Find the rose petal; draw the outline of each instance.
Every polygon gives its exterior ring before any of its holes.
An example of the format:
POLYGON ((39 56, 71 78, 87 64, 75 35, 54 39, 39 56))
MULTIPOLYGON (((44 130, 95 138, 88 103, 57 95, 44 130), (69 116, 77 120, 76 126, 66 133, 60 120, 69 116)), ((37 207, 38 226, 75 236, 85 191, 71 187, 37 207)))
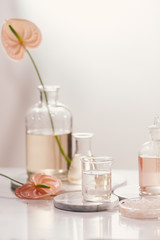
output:
POLYGON ((9 57, 16 60, 20 60, 24 58, 25 50, 26 52, 25 48, 35 48, 39 46, 41 42, 42 38, 41 33, 37 26, 33 23, 29 21, 21 19, 10 19, 6 21, 2 28, 1 37, 2 44, 4 47, 9 57), (10 24, 13 28, 23 40, 23 43, 20 43, 16 36, 13 33, 9 27, 10 24), (20 50, 19 51, 15 51, 15 47, 17 50, 19 46, 20 50))

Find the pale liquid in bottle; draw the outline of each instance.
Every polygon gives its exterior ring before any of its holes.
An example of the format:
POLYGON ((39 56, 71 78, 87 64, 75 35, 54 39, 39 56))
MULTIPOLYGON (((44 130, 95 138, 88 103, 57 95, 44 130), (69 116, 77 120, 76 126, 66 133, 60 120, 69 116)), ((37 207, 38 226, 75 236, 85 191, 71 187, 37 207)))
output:
MULTIPOLYGON (((38 133, 34 131, 26 134, 26 154, 27 172, 29 176, 35 173, 42 172, 46 174, 57 175, 63 175, 67 174, 68 169, 68 165, 60 150, 54 135, 50 134, 51 135, 45 134, 38 134, 38 133)), ((60 141, 64 151, 66 155, 67 155, 71 158, 71 133, 65 133, 67 134, 63 134, 57 135, 60 141)))

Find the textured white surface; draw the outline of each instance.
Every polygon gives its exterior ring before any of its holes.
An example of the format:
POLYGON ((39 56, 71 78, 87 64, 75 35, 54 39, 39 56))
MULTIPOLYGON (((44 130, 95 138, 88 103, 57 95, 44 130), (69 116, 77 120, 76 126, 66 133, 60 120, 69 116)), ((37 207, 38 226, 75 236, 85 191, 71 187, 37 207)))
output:
MULTIPOLYGON (((0 193, 0 238, 5 240, 12 239, 20 240, 37 239, 73 240, 108 239, 119 239, 123 240, 136 239, 160 239, 160 221, 156 220, 139 220, 122 217, 119 213, 117 209, 113 211, 109 211, 88 213, 78 213, 59 210, 54 208, 53 201, 49 200, 40 200, 36 201, 32 200, 21 200, 16 198, 10 188, 10 181, 4 178, 0 177, 0 184, 1 188, 0 193)), ((138 180, 136 171, 129 171, 116 171, 121 175, 126 176, 129 184, 137 184, 138 180)), ((24 169, 2 169, 1 167, 0 172, 7 174, 12 177, 16 176, 18 174, 25 173, 24 169)))

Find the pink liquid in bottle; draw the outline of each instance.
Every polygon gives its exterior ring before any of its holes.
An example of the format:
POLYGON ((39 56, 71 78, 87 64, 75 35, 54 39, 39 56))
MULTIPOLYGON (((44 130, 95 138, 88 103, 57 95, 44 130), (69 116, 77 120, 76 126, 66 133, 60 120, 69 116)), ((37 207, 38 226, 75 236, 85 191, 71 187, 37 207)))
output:
POLYGON ((144 157, 139 156, 139 179, 140 193, 143 195, 160 195, 160 158, 144 157))
POLYGON ((155 196, 153 195, 160 196, 160 117, 155 117, 153 125, 149 126, 150 137, 150 141, 144 143, 140 151, 139 152, 139 158, 138 162, 139 166, 139 180, 140 194, 142 195, 155 196))

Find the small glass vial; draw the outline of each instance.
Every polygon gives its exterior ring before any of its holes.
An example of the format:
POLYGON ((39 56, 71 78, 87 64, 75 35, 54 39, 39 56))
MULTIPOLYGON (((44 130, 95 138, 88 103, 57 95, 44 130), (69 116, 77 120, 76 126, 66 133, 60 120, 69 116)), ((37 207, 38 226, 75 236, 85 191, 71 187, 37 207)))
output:
POLYGON ((154 125, 150 126, 149 129, 151 137, 151 141, 144 143, 139 153, 139 178, 140 194, 143 195, 149 195, 153 196, 156 195, 160 195, 160 118, 156 116, 155 120, 154 125))
POLYGON ((48 104, 47 106, 42 86, 39 86, 38 89, 40 94, 40 98, 39 102, 32 106, 28 111, 25 118, 26 124, 26 158, 27 172, 28 176, 36 173, 41 172, 52 175, 55 175, 61 178, 66 178, 68 173, 68 165, 66 159, 63 157, 59 147, 56 140, 56 135, 61 143, 63 149, 66 155, 71 159, 72 153, 72 139, 71 135, 72 131, 72 116, 70 111, 65 105, 60 103, 58 99, 59 86, 45 86, 45 91, 47 95, 48 100, 48 104), (52 118, 54 127, 54 132, 51 125, 51 121, 50 117, 52 118), (49 117, 48 108, 50 112, 50 116, 49 117))
POLYGON ((81 165, 81 161, 80 159, 84 156, 92 156, 91 146, 91 142, 93 135, 93 133, 75 133, 72 135, 75 139, 75 153, 72 159, 72 161, 69 169, 68 176, 68 180, 70 183, 80 185, 82 181, 81 165))

